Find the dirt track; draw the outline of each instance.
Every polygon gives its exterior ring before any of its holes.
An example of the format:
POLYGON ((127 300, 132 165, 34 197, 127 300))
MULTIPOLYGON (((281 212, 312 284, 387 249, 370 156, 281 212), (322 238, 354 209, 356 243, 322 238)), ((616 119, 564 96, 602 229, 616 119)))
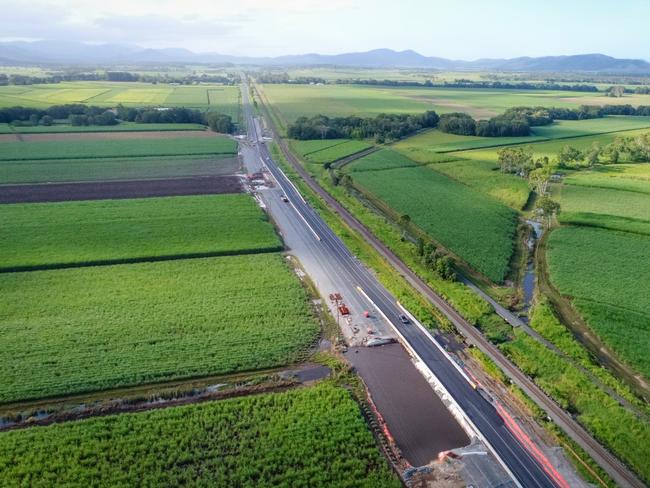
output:
POLYGON ((154 139, 169 138, 200 137, 214 137, 223 135, 207 130, 183 130, 179 131, 156 131, 104 132, 53 133, 15 134, 0 134, 0 142, 38 142, 61 141, 102 140, 154 139))
POLYGON ((149 180, 114 181, 23 185, 14 185, 0 186, 0 204, 18 203, 51 202, 79 200, 118 199, 189 195, 237 193, 242 191, 241 179, 236 176, 211 176, 201 177, 149 180))

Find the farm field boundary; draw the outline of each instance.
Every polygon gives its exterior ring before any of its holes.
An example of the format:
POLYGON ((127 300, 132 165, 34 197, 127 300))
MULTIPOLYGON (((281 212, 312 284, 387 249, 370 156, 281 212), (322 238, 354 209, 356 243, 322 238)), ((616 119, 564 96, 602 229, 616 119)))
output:
POLYGON ((0 204, 71 201, 84 200, 123 199, 176 196, 237 193, 243 192, 240 178, 236 176, 204 176, 200 177, 144 180, 108 181, 65 183, 8 185, 1 185, 0 204))
POLYGON ((266 394, 85 420, 0 434, 0 465, 7 465, 8 477, 17 480, 15 487, 36 476, 54 484, 88 485, 94 482, 109 484, 118 479, 129 485, 139 485, 144 478, 156 486, 189 485, 196 481, 197 472, 204 473, 203 481, 214 486, 236 486, 254 477, 258 486, 312 486, 316 488, 348 485, 351 478, 358 486, 397 488, 400 484, 396 476, 391 473, 366 425, 358 404, 347 390, 330 382, 323 382, 316 385, 275 394, 266 394), (177 445, 185 446, 181 457, 178 453, 177 445), (21 461, 17 464, 9 460, 15 457, 21 461))
POLYGON ((228 254, 256 250, 281 249, 282 245, 273 227, 249 194, 222 194, 216 195, 161 197, 138 199, 78 201, 0 205, 0 221, 4 230, 0 235, 0 269, 10 269, 94 262, 109 262, 181 255, 228 254))
POLYGON ((414 224, 468 264, 474 269, 494 282, 500 283, 507 273, 514 248, 517 220, 515 211, 498 201, 427 167, 417 166, 384 170, 380 172, 368 171, 353 173, 353 179, 365 193, 370 193, 393 209, 399 216, 408 215, 408 221, 414 224), (445 209, 444 216, 437 212, 440 207, 445 209))
POLYGON ((4 306, 0 312, 0 326, 3 331, 3 350, 0 358, 6 369, 0 384, 0 404, 93 392, 138 385, 265 369, 303 361, 318 335, 319 326, 308 303, 307 294, 281 253, 264 253, 254 255, 221 257, 19 273, 1 273, 0 280, 4 306))
POLYGON ((113 126, 75 126, 64 124, 57 124, 50 126, 14 126, 7 124, 0 124, 0 134, 47 134, 76 133, 113 132, 117 133, 124 132, 154 132, 205 131, 206 127, 200 124, 162 123, 158 124, 152 123, 137 123, 123 122, 113 126))
POLYGON ((55 132, 49 133, 45 132, 33 133, 0 134, 0 142, 14 142, 18 141, 27 143, 36 142, 71 141, 132 140, 167 139, 168 138, 198 138, 211 137, 217 139, 223 136, 213 132, 204 130, 175 130, 158 130, 138 131, 134 130, 126 131, 103 131, 55 132))
MULTIPOLYGON (((337 232, 348 242, 359 234, 396 268, 401 272, 397 274, 393 273, 391 286, 395 281, 395 276, 402 275, 421 292, 431 303, 435 303, 455 325, 486 353, 494 362, 542 408, 556 418, 559 414, 562 427, 575 442, 598 460, 607 472, 617 478, 630 479, 641 486, 634 476, 622 467, 620 463, 612 458, 611 454, 586 435, 579 425, 554 402, 535 384, 509 361, 473 326, 463 320, 406 265, 395 256, 388 246, 399 251, 401 258, 412 265, 416 264, 413 256, 415 251, 411 244, 400 240, 400 232, 396 231, 387 234, 381 233, 382 238, 389 234, 393 237, 382 242, 356 219, 360 219, 373 229, 379 228, 388 231, 385 220, 366 210, 351 199, 345 200, 345 207, 327 192, 334 190, 333 195, 341 195, 343 191, 331 186, 321 187, 303 167, 298 160, 288 149, 285 141, 279 139, 279 146, 294 171, 291 175, 302 183, 331 206, 354 231, 350 232, 337 228, 337 232), (346 207, 354 209, 355 218, 351 215, 346 207)), ((476 320, 497 318, 493 311, 488 313, 485 306, 475 303, 476 299, 465 300, 476 296, 460 290, 456 284, 434 279, 430 273, 423 272, 431 286, 440 286, 448 300, 467 315, 473 324, 476 320)), ((379 270, 386 264, 384 260, 376 259, 375 265, 379 270)), ((325 210, 329 221, 338 222, 325 210)), ((423 267, 415 265, 416 270, 423 271, 423 267)))
POLYGON ((282 245, 275 247, 261 247, 253 249, 229 250, 200 253, 182 253, 166 255, 145 256, 134 258, 125 258, 64 263, 53 263, 38 265, 6 267, 0 267, 0 274, 7 273, 16 273, 34 271, 43 271, 105 266, 124 265, 143 263, 150 263, 170 261, 237 256, 264 254, 283 251, 282 245))
POLYGON ((0 144, 0 161, 70 160, 74 159, 136 157, 191 155, 203 155, 236 154, 236 141, 223 137, 204 137, 188 137, 122 140, 89 140, 67 141, 62 140, 31 142, 8 142, 0 144))
POLYGON ((4 162, 0 163, 0 185, 49 183, 61 183, 126 180, 147 180, 189 177, 234 175, 241 172, 241 161, 233 155, 225 154, 224 155, 196 156, 183 156, 124 158, 70 159, 4 162))

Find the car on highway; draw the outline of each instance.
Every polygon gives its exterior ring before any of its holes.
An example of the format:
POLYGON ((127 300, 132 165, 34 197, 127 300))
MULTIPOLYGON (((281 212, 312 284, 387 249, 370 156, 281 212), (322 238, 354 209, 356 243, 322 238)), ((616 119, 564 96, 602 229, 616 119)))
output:
POLYGON ((285 195, 281 195, 280 197, 283 202, 288 203, 289 201, 288 197, 285 195))
POLYGON ((410 320, 404 314, 400 314, 399 317, 400 321, 404 324, 409 324, 410 322, 410 320))

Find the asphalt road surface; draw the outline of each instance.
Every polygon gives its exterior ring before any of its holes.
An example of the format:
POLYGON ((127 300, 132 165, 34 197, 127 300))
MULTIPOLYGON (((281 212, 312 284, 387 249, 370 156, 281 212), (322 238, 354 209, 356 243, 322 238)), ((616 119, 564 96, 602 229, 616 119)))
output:
POLYGON ((396 301, 379 283, 376 279, 351 253, 343 243, 313 209, 309 206, 273 160, 254 120, 248 99, 248 87, 244 86, 242 92, 249 141, 258 149, 261 160, 275 179, 280 184, 296 213, 296 218, 309 228, 315 243, 328 249, 332 259, 329 266, 338 268, 341 279, 345 279, 354 287, 360 287, 368 298, 397 329, 411 347, 445 387, 466 415, 482 435, 519 485, 527 488, 559 486, 511 432, 493 406, 480 395, 445 355, 419 327, 411 321, 404 323, 400 317, 403 313, 396 301))
POLYGON ((576 420, 549 397, 529 378, 505 357, 498 348, 487 340, 475 327, 470 324, 450 305, 421 279, 384 244, 356 219, 337 201, 322 188, 318 184, 304 169, 287 148, 283 140, 277 139, 278 143, 291 164, 304 180, 307 185, 326 202, 329 207, 352 229, 357 232, 400 274, 433 305, 440 310, 466 339, 468 343, 478 347, 505 372, 511 381, 519 387, 575 442, 590 455, 621 488, 642 488, 646 486, 634 473, 584 429, 576 420))

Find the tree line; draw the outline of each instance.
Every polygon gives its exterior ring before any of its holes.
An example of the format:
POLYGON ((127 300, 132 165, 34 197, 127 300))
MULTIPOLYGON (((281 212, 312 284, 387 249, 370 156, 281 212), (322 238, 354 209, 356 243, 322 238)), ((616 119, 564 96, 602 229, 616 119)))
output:
POLYGON ((599 163, 604 163, 617 164, 623 157, 626 161, 637 162, 650 162, 650 132, 634 136, 617 136, 614 141, 606 145, 602 145, 594 141, 590 148, 582 149, 568 145, 564 146, 557 156, 557 167, 564 168, 581 167, 586 166, 590 167, 599 163))
POLYGON ((479 81, 463 79, 458 79, 453 82, 444 82, 440 86, 452 88, 473 88, 496 89, 538 90, 563 91, 592 92, 599 92, 598 86, 578 83, 570 84, 564 84, 546 81, 542 82, 519 82, 497 81, 479 81))
POLYGON ((603 146, 595 141, 590 147, 582 149, 567 145, 562 148, 554 158, 546 156, 535 158, 532 146, 515 146, 503 148, 497 151, 499 165, 501 172, 517 175, 528 180, 530 186, 538 195, 536 206, 540 214, 542 214, 549 226, 553 216, 559 212, 559 204, 552 199, 548 191, 549 184, 557 169, 563 169, 585 167, 590 167, 600 163, 618 163, 623 156, 629 161, 638 162, 650 162, 650 132, 634 136, 619 136, 611 143, 603 146))
POLYGON ((469 115, 465 113, 453 113, 441 115, 438 129, 444 132, 460 135, 490 137, 516 137, 527 136, 531 134, 530 127, 550 125, 556 120, 579 120, 601 118, 610 115, 645 116, 650 116, 650 106, 641 106, 635 107, 629 105, 615 105, 593 106, 584 105, 575 109, 551 107, 516 107, 508 109, 502 114, 487 120, 476 121, 469 115))
POLYGON ((470 136, 495 137, 517 137, 530 135, 530 125, 526 118, 522 117, 517 114, 503 114, 487 120, 481 120, 477 121, 468 114, 464 113, 456 112, 441 115, 438 127, 440 131, 459 135, 470 136))
POLYGON ((627 104, 625 105, 583 105, 574 109, 569 108, 547 107, 516 107, 508 109, 504 114, 509 117, 518 117, 525 118, 530 126, 540 126, 552 124, 555 120, 579 120, 601 118, 610 115, 650 116, 650 106, 645 106, 641 105, 635 108, 634 106, 627 104))
POLYGON ((637 86, 633 88, 629 88, 621 85, 613 85, 606 89, 607 96, 614 97, 621 97, 625 94, 650 94, 650 86, 637 86))
POLYGON ((227 73, 222 75, 212 74, 193 74, 177 77, 171 77, 165 74, 146 74, 124 71, 106 71, 102 72, 80 72, 58 73, 42 76, 15 74, 6 75, 0 72, 0 86, 15 85, 54 84, 70 81, 99 81, 122 82, 136 82, 190 85, 200 83, 215 83, 229 85, 234 85, 240 82, 240 75, 227 73))
POLYGON ((58 120, 67 120, 73 125, 90 125, 91 120, 93 125, 114 125, 119 123, 114 112, 104 107, 92 106, 88 106, 80 104, 67 104, 65 105, 54 105, 46 109, 42 109, 18 106, 12 107, 0 108, 0 123, 7 123, 18 126, 33 125, 42 125, 47 126, 51 125, 58 120))
POLYGON ((364 118, 356 116, 330 118, 323 115, 317 115, 310 118, 302 116, 288 126, 288 136, 298 140, 349 138, 361 139, 373 136, 378 143, 399 139, 425 128, 437 128, 443 132, 466 136, 497 137, 523 137, 531 135, 531 127, 548 125, 557 120, 579 120, 601 118, 610 115, 650 116, 650 106, 615 105, 595 106, 584 105, 576 109, 551 107, 516 107, 508 109, 502 114, 486 120, 476 120, 468 114, 459 112, 437 115, 435 111, 428 111, 420 115, 394 114, 381 114, 374 118, 364 118))
POLYGON ((288 137, 301 140, 320 139, 352 138, 356 139, 374 138, 377 143, 383 143, 390 140, 397 140, 414 133, 424 128, 434 128, 438 123, 439 117, 435 111, 428 111, 420 115, 402 114, 381 114, 373 118, 364 118, 356 116, 330 118, 324 115, 319 115, 312 117, 300 117, 293 123, 288 126, 287 131, 288 137))
POLYGON ((434 77, 423 81, 367 78, 341 78, 329 81, 322 77, 308 76, 291 77, 287 72, 266 72, 256 75, 259 82, 269 84, 331 84, 354 85, 384 86, 395 87, 432 87, 457 88, 510 89, 533 90, 574 91, 583 92, 600 92, 597 86, 579 83, 569 84, 563 84, 551 82, 516 82, 494 81, 478 81, 463 79, 457 79, 452 82, 436 82, 434 77))
POLYGON ((213 130, 224 133, 231 133, 236 129, 231 117, 214 111, 204 112, 200 110, 181 107, 165 108, 137 108, 118 105, 115 109, 79 104, 53 105, 46 109, 42 109, 18 106, 14 107, 0 108, 0 123, 7 123, 17 126, 51 126, 57 121, 65 121, 74 126, 85 126, 96 125, 101 126, 116 125, 122 122, 129 122, 155 124, 171 123, 180 124, 198 124, 207 125, 213 130))
MULTIPOLYGON (((604 145, 595 142, 589 147, 581 149, 567 144, 553 157, 543 156, 545 157, 534 158, 533 147, 520 145, 503 148, 497 151, 499 165, 501 172, 517 175, 526 178, 533 176, 537 180, 542 172, 549 177, 552 172, 557 169, 566 169, 582 167, 591 167, 597 164, 615 164, 623 160, 634 162, 650 162, 650 132, 632 136, 619 136, 611 143, 604 145), (543 172, 537 170, 544 168, 543 172)), ((539 194, 544 194, 546 187, 536 184, 539 194)))

